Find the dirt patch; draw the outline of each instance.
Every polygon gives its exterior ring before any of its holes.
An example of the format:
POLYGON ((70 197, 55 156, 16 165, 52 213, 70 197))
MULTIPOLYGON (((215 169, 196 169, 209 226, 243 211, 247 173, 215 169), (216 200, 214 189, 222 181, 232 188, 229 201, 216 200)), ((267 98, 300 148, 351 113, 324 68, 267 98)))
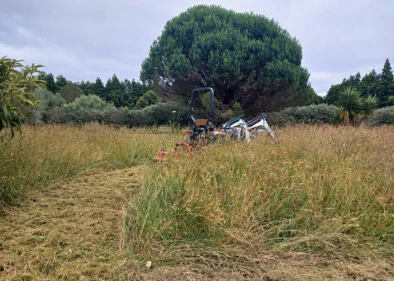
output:
POLYGON ((0 280, 119 280, 125 259, 122 255, 122 222, 126 208, 141 179, 142 167, 132 168, 108 172, 100 169, 91 170, 76 179, 54 183, 46 189, 30 193, 29 197, 20 206, 8 208, 6 214, 0 217, 0 280))

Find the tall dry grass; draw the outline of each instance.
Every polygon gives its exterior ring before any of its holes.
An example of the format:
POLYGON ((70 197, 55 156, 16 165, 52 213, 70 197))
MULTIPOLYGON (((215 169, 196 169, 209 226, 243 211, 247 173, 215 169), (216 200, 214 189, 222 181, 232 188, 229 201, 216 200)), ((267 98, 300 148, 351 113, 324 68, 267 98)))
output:
MULTIPOLYGON (((243 249, 244 253, 254 253, 267 250, 282 252, 294 251, 337 258, 365 259, 391 257, 394 251, 394 143, 391 126, 361 130, 357 128, 322 126, 295 126, 275 131, 279 137, 276 143, 270 139, 263 137, 250 143, 234 143, 207 147, 192 157, 185 157, 179 162, 173 162, 152 166, 151 171, 129 211, 125 227, 131 252, 135 254, 155 253, 187 245, 195 254, 207 252, 207 247, 215 247, 216 251, 232 251, 236 248, 243 249)), ((170 261, 172 254, 166 252, 170 261)))
POLYGON ((24 127, 23 135, 18 135, 5 144, 0 144, 0 207, 13 201, 30 189, 39 188, 45 186, 52 180, 74 176, 92 167, 101 167, 107 169, 126 167, 151 161, 153 154, 157 151, 158 146, 163 147, 172 146, 174 141, 172 137, 163 137, 161 131, 144 129, 132 130, 125 128, 117 129, 110 127, 94 124, 80 127, 70 126, 64 126, 24 127))
MULTIPOLYGON (((381 276, 393 276, 392 271, 383 269, 394 262, 380 263, 381 259, 392 259, 394 251, 394 145, 391 126, 365 129, 324 126, 297 126, 274 130, 279 139, 275 143, 268 137, 261 137, 250 143, 232 143, 211 145, 179 160, 166 163, 154 163, 152 159, 159 148, 171 149, 174 143, 182 138, 182 134, 166 129, 118 129, 95 125, 79 127, 59 126, 25 127, 23 135, 13 139, 0 149, 0 201, 2 205, 11 202, 31 189, 43 188, 53 180, 74 176, 90 168, 116 169, 141 164, 146 166, 143 183, 131 204, 125 219, 122 242, 133 255, 132 260, 152 260, 154 264, 179 265, 179 260, 184 264, 204 264, 208 268, 229 268, 231 272, 245 272, 257 276, 263 276, 265 268, 261 265, 273 260, 275 254, 294 254, 295 260, 307 255, 311 264, 316 256, 338 261, 353 260, 360 263, 352 272, 356 272, 361 265, 377 259, 381 276)), ((337 269, 336 264, 329 275, 337 269)), ((293 268, 288 276, 294 274, 293 268)))

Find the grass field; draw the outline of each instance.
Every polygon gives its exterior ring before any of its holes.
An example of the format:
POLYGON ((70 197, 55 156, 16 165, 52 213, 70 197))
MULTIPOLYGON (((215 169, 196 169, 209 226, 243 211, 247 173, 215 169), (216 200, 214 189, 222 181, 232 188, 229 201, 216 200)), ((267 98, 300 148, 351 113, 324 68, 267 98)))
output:
MULTIPOLYGON (((40 192, 67 178, 80 178, 87 171, 105 172, 135 166, 141 167, 139 186, 134 188, 129 204, 125 204, 119 231, 119 246, 113 250, 119 252, 124 262, 116 273, 119 280, 394 280, 394 141, 392 137, 392 126, 365 129, 324 126, 299 126, 276 129, 277 141, 263 136, 248 144, 235 142, 207 147, 177 161, 170 160, 166 163, 155 163, 151 160, 159 148, 172 148, 175 141, 182 139, 182 134, 165 128, 153 130, 128 130, 94 125, 81 127, 49 126, 38 128, 25 128, 25 133, 3 146, 0 152, 0 191, 6 217, 10 209, 9 205, 21 202, 18 198, 31 192, 40 192), (152 268, 144 267, 147 261, 152 261, 152 268)), ((56 276, 62 276, 59 268, 56 276)))

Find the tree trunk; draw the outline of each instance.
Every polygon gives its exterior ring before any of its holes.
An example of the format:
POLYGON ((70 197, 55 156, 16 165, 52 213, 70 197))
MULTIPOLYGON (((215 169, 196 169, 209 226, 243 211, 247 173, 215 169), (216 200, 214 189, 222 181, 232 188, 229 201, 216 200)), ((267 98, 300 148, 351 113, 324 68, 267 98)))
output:
POLYGON ((368 118, 367 117, 363 117, 362 121, 361 122, 360 127, 363 128, 367 126, 367 120, 368 118))
POLYGON ((349 126, 350 124, 349 116, 347 115, 345 115, 344 118, 344 124, 345 126, 349 126))

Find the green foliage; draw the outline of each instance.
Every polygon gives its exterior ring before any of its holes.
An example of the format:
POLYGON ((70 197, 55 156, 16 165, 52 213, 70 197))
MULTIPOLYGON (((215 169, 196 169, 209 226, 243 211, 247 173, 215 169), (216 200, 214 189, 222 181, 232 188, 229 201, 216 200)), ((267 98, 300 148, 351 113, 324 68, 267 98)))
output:
POLYGON ((173 124, 184 125, 188 125, 188 108, 183 107, 178 104, 174 103, 160 103, 153 105, 151 105, 141 110, 132 110, 128 112, 129 118, 129 127, 144 126, 155 126, 168 124, 175 125, 173 124))
POLYGON ((373 121, 374 124, 394 124, 394 106, 390 106, 390 107, 381 108, 374 111, 374 115, 375 117, 373 121))
POLYGON ((47 90, 53 92, 51 93, 55 93, 59 91, 59 88, 55 81, 54 75, 51 73, 47 74, 43 72, 41 74, 40 72, 39 78, 40 80, 44 80, 46 82, 46 86, 47 90))
POLYGON ((346 89, 344 88, 350 87, 354 88, 359 92, 361 97, 376 96, 378 100, 378 107, 382 107, 387 106, 392 104, 390 97, 394 95, 394 82, 392 69, 390 63, 388 59, 386 59, 383 69, 381 74, 377 74, 375 70, 373 70, 367 74, 361 79, 360 73, 358 73, 354 76, 350 76, 348 79, 344 79, 341 84, 333 85, 330 88, 325 98, 325 102, 329 104, 333 104, 338 105, 338 101, 340 96, 340 93, 346 89))
POLYGON ((73 102, 65 105, 62 107, 54 107, 48 110, 46 121, 49 123, 76 123, 103 122, 109 124, 123 125, 128 124, 127 114, 127 110, 123 109, 118 109, 107 103, 96 95, 87 95, 89 96, 82 95, 73 102))
POLYGON ((60 89, 60 92, 59 92, 62 97, 66 102, 67 103, 71 103, 84 94, 83 90, 76 84, 72 83, 70 83, 60 89))
POLYGON ((292 96, 293 103, 306 103, 305 98, 314 92, 304 90, 309 87, 308 83, 309 75, 306 69, 301 67, 302 51, 300 44, 275 22, 261 15, 252 14, 236 13, 217 6, 208 6, 200 5, 189 9, 185 12, 167 22, 162 35, 152 44, 148 58, 143 63, 141 73, 141 80, 162 86, 171 87, 173 92, 182 93, 188 92, 196 86, 212 86, 215 90, 216 98, 225 104, 231 104, 237 100, 242 100, 249 97, 251 93, 258 93, 257 99, 262 96, 269 97, 271 93, 292 96))
POLYGON ((373 115, 374 110, 376 109, 378 104, 378 100, 376 96, 372 96, 370 95, 361 100, 360 112, 365 118, 372 117, 373 115))
POLYGON ((139 98, 136 104, 135 108, 138 109, 142 109, 150 105, 153 105, 160 101, 159 97, 151 90, 149 90, 143 95, 139 98))
POLYGON ((376 88, 376 95, 379 100, 379 103, 381 107, 389 105, 389 103, 388 98, 393 95, 394 95, 394 81, 392 69, 390 63, 388 59, 386 59, 381 75, 376 88))
POLYGON ((6 57, 2 57, 0 60, 0 134, 3 129, 9 129, 12 137, 14 136, 14 128, 17 128, 21 133, 21 120, 25 117, 21 109, 25 106, 29 106, 31 107, 38 106, 33 93, 36 88, 45 88, 45 81, 39 79, 38 75, 43 74, 39 69, 43 66, 39 65, 23 66, 20 60, 10 59, 6 57))
POLYGON ((115 108, 111 105, 107 104, 104 100, 95 95, 90 95, 86 96, 84 95, 79 97, 73 102, 64 106, 66 114, 65 116, 71 117, 70 121, 76 123, 101 122, 103 121, 103 110, 110 108, 115 108))
POLYGON ((89 81, 85 82, 86 81, 80 81, 82 82, 78 83, 79 88, 82 90, 85 95, 89 95, 94 94, 94 84, 89 81))
POLYGON ((72 122, 72 113, 69 109, 68 111, 64 106, 62 107, 54 107, 48 110, 45 121, 50 124, 60 124, 72 122))
POLYGON ((365 126, 367 124, 368 118, 373 117, 373 113, 376 108, 377 108, 378 104, 378 99, 374 96, 369 95, 361 100, 360 112, 362 115, 362 117, 361 126, 365 126))
POLYGON ((336 122, 338 113, 337 114, 338 108, 333 105, 322 104, 317 105, 313 105, 298 107, 294 107, 283 110, 279 112, 271 113, 267 114, 267 119, 271 125, 281 126, 298 124, 302 123, 307 124, 318 124, 327 123, 332 124, 336 122))
POLYGON ((394 95, 390 96, 389 95, 387 102, 388 100, 388 105, 394 105, 394 95))
POLYGON ((24 112, 25 116, 24 122, 34 125, 38 125, 44 123, 42 122, 47 122, 47 114, 49 110, 55 107, 62 107, 65 103, 64 99, 60 96, 59 92, 55 94, 47 90, 42 89, 38 89, 34 91, 35 99, 40 103, 40 107, 30 108, 25 108, 24 112))
POLYGON ((75 99, 75 101, 69 104, 65 105, 66 108, 72 110, 76 111, 82 109, 87 109, 102 110, 108 106, 108 104, 103 100, 97 96, 95 95, 90 95, 86 96, 84 95, 75 99))
POLYGON ((354 89, 355 88, 350 87, 346 87, 342 92, 340 92, 338 103, 340 116, 344 119, 344 124, 347 125, 353 124, 353 126, 358 113, 360 112, 361 106, 361 101, 359 92, 354 89))
POLYGON ((128 125, 129 123, 128 112, 131 111, 126 108, 116 108, 111 106, 107 106, 104 110, 103 109, 102 116, 103 121, 105 124, 122 125, 128 125))
POLYGON ((56 78, 56 85, 57 89, 60 89, 65 86, 69 83, 71 83, 62 75, 58 75, 56 78))
POLYGON ((239 116, 244 114, 244 112, 239 102, 235 102, 232 109, 233 111, 234 117, 239 116))
POLYGON ((99 97, 103 99, 105 99, 105 87, 101 79, 99 78, 97 78, 93 86, 93 93, 99 97))

